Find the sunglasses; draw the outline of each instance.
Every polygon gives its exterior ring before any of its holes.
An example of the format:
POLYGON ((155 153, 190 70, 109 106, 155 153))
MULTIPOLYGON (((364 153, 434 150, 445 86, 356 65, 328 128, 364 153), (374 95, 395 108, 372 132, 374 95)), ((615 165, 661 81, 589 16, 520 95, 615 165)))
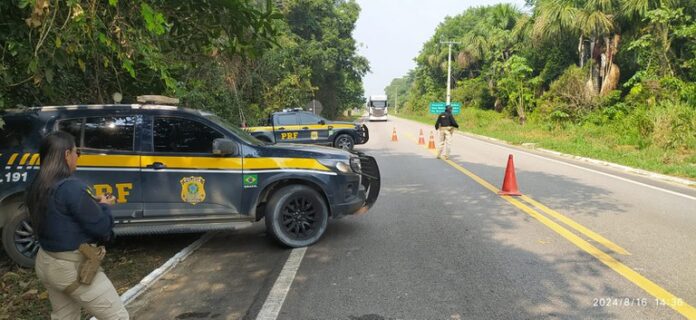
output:
MULTIPOLYGON (((75 152, 78 157, 82 156, 81 155, 81 150, 76 148, 75 147, 75 152)), ((67 149, 71 151, 73 150, 69 149, 67 149)))

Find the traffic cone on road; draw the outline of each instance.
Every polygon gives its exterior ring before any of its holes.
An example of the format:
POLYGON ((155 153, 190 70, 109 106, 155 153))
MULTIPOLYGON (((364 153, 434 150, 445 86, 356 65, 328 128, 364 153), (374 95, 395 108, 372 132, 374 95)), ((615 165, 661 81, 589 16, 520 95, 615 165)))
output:
POLYGON ((396 142, 398 141, 398 138, 396 133, 396 129, 394 128, 393 127, 393 132, 392 134, 391 141, 396 142))
POLYGON ((515 173, 513 160, 513 156, 514 155, 510 154, 508 160, 504 178, 502 189, 497 193, 501 195, 518 196, 523 195, 519 192, 515 173))
POLYGON ((420 130, 418 142, 419 145, 424 145, 425 143, 424 138, 423 131, 421 128, 420 130))
POLYGON ((435 144, 434 136, 432 131, 431 131, 428 145, 428 149, 436 149, 435 144))

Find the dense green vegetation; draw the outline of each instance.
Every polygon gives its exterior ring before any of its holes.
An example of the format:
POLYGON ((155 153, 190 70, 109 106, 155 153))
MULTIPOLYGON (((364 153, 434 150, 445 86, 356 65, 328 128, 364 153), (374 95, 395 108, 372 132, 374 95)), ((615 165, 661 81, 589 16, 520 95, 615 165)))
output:
POLYGON ((259 1, 255 0, 96 0, 7 0, 0 3, 0 109, 22 106, 111 102, 113 92, 121 92, 125 102, 132 102, 140 94, 163 94, 180 98, 185 106, 211 110, 236 123, 247 120, 251 122, 269 111, 282 108, 303 106, 314 98, 322 102, 324 115, 334 117, 344 110, 362 104, 362 77, 368 69, 368 61, 356 54, 355 41, 350 37, 361 8, 354 1, 304 0, 259 1))
POLYGON ((400 110, 413 118, 428 120, 427 109, 430 101, 444 101, 447 77, 447 46, 440 43, 444 40, 458 41, 459 45, 454 46, 452 68, 452 101, 461 101, 466 109, 460 117, 467 130, 499 137, 515 142, 534 142, 563 151, 696 178, 696 3, 692 0, 655 1, 651 0, 531 0, 529 15, 508 4, 473 8, 442 22, 416 58, 417 67, 402 78, 395 79, 384 90, 392 96, 399 90, 400 110))

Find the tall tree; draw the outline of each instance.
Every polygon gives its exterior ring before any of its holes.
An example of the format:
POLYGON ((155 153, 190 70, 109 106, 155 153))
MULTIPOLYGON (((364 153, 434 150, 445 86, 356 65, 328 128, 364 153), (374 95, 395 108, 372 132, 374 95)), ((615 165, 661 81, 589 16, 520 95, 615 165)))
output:
POLYGON ((317 100, 321 101, 325 108, 322 112, 327 116, 333 118, 345 110, 360 105, 363 101, 362 78, 369 69, 368 61, 363 57, 357 54, 356 43, 351 35, 361 9, 354 0, 282 0, 280 6, 287 19, 290 30, 298 37, 297 41, 300 45, 297 53, 303 64, 311 69, 311 85, 316 88, 314 95, 317 100))

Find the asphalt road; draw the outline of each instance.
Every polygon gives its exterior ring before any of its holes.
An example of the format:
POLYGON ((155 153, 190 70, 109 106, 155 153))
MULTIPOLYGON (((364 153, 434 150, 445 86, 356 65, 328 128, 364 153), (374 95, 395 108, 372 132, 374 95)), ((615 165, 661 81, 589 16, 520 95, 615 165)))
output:
POLYGON ((367 215, 332 221, 322 241, 303 251, 283 249, 265 237, 262 223, 244 231, 218 234, 129 307, 134 319, 254 319, 268 311, 269 296, 276 300, 277 319, 613 319, 676 319, 696 316, 696 208, 696 190, 487 142, 462 135, 455 135, 450 161, 437 160, 432 152, 417 144, 419 129, 426 131, 426 146, 431 127, 393 117, 387 123, 369 123, 371 142, 357 148, 375 156, 382 172, 382 191, 376 204, 367 215), (502 182, 508 155, 513 153, 518 184, 525 197, 501 197, 495 192, 502 182), (389 141, 395 127, 399 142, 389 141), (291 256, 297 268, 289 273, 291 256), (285 282, 287 293, 275 290, 285 282))

